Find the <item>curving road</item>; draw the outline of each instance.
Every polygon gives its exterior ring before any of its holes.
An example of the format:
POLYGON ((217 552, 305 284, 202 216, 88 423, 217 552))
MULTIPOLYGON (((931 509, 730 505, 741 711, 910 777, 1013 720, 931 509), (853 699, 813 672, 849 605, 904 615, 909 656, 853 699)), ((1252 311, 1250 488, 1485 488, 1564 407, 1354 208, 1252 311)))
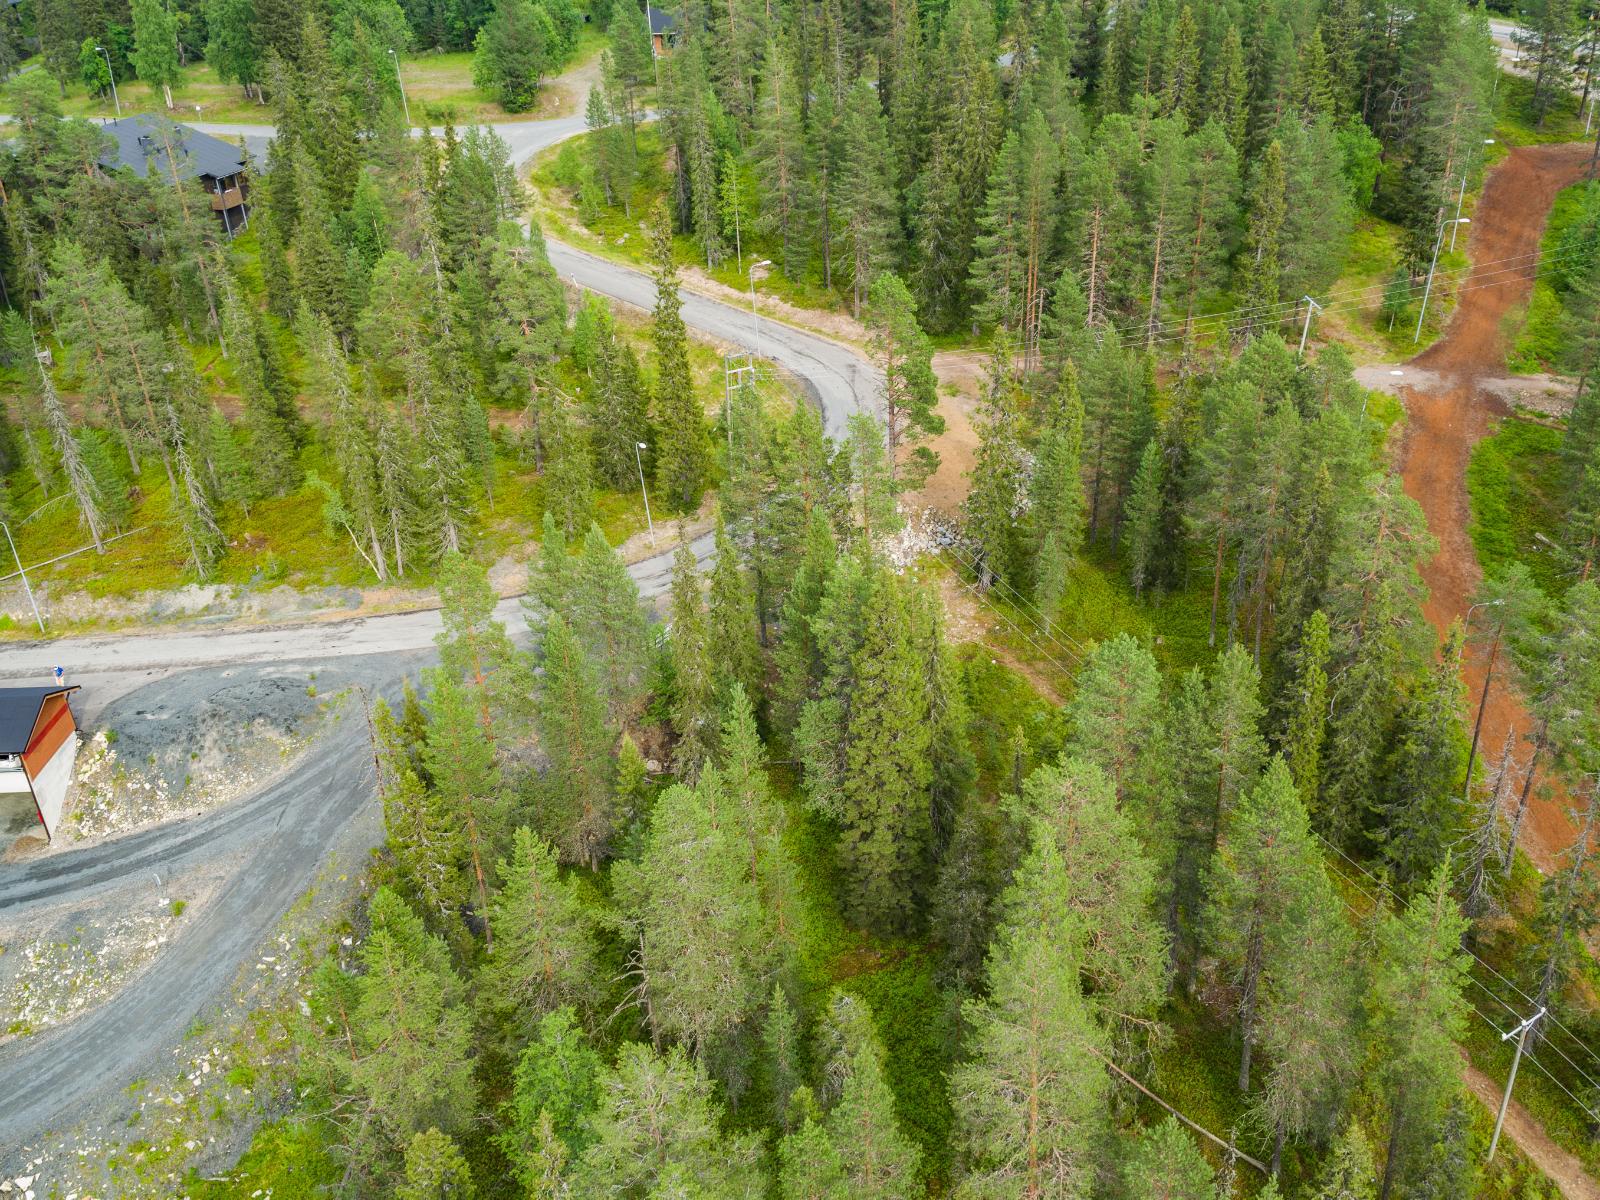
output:
MULTIPOLYGON (((381 835, 373 800, 372 763, 360 709, 348 710, 295 767, 250 797, 189 821, 159 826, 93 847, 0 867, 0 912, 25 913, 29 908, 93 896, 142 876, 234 859, 238 866, 215 899, 149 969, 104 1004, 60 1030, 0 1048, 0 1171, 13 1166, 23 1144, 79 1118, 181 1039, 194 1018, 223 995, 239 966, 268 939, 291 904, 313 885, 330 849, 341 837, 372 846, 381 835)), ((302 663, 385 692, 430 654, 442 624, 436 610, 295 625, 76 638, 8 644, 0 654, 0 680, 44 680, 58 664, 83 688, 85 721, 102 713, 113 719, 142 701, 143 689, 159 679, 166 690, 229 671, 302 663)), ((802 382, 821 411, 828 434, 841 437, 850 414, 875 405, 882 377, 858 352, 825 338, 685 289, 682 318, 693 330, 769 358, 802 382)), ((648 310, 655 298, 652 280, 639 271, 550 239, 550 260, 562 278, 615 300, 648 310)), ((547 147, 585 131, 581 116, 497 125, 519 167, 547 147)), ((629 567, 646 598, 661 595, 670 583, 670 550, 629 567)), ((205 132, 244 139, 253 152, 263 153, 272 126, 198 124, 205 132)), ((520 599, 502 600, 494 615, 515 630, 521 626, 520 599)), ((713 552, 708 534, 690 543, 701 562, 713 552)))

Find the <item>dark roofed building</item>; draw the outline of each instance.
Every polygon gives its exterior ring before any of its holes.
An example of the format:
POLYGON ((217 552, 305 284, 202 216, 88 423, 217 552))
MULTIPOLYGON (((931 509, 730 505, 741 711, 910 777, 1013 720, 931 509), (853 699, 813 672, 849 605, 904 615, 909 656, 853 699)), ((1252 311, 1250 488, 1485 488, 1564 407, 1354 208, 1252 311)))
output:
POLYGON ((114 145, 99 161, 107 171, 126 167, 143 179, 154 170, 163 178, 170 178, 175 168, 179 180, 199 179, 210 197, 211 207, 231 236, 245 227, 248 217, 245 152, 239 146, 152 114, 140 114, 103 123, 102 130, 114 140, 114 145), (168 164, 169 143, 174 153, 176 164, 168 164))
POLYGON ((667 49, 675 45, 678 33, 677 18, 670 12, 647 4, 647 13, 654 56, 659 57, 665 54, 667 49))

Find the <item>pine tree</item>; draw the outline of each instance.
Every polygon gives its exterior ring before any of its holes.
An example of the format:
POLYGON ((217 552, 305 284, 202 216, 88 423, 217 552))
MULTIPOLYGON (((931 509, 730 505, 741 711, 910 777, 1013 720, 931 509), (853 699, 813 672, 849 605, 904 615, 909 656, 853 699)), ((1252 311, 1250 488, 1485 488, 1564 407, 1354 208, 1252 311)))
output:
POLYGON ((567 862, 577 862, 593 869, 607 853, 616 826, 612 809, 610 746, 613 738, 605 723, 605 703, 598 680, 583 651, 582 643, 559 613, 551 613, 543 630, 543 669, 538 698, 538 722, 541 744, 548 761, 541 788, 540 822, 567 862))
POLYGON ((665 212, 657 210, 652 228, 652 251, 656 297, 652 334, 657 366, 656 411, 659 439, 656 448, 656 487, 674 509, 687 512, 698 507, 709 469, 709 448, 706 440, 703 414, 689 370, 686 331, 682 320, 676 270, 672 257, 671 238, 665 212))
POLYGON ((380 887, 368 906, 371 929, 358 954, 363 970, 350 1016, 348 1038, 336 1035, 340 1052, 354 1056, 348 1068, 354 1084, 367 1100, 374 1120, 398 1143, 432 1127, 451 1133, 464 1127, 473 1107, 473 1084, 470 1052, 470 1022, 463 1000, 463 985, 452 969, 444 944, 424 931, 421 923, 398 896, 380 887))
POLYGON ((1579 21, 1577 7, 1572 0, 1528 0, 1521 7, 1521 23, 1512 36, 1523 57, 1532 64, 1533 86, 1529 105, 1537 127, 1541 129, 1548 114, 1569 91, 1573 71, 1574 49, 1579 21))
POLYGON ((492 841, 504 804, 492 746, 482 726, 480 708, 451 673, 440 671, 433 673, 423 762, 439 801, 453 811, 462 829, 460 856, 453 869, 448 895, 460 906, 474 908, 484 919, 487 944, 493 946, 490 918, 488 875, 491 865, 492 841))
POLYGON ((767 76, 761 88, 762 98, 756 112, 756 128, 752 150, 762 200, 755 228, 778 243, 778 262, 786 278, 799 279, 810 257, 815 204, 812 175, 804 127, 802 99, 788 55, 773 42, 766 51, 767 76))
MULTIPOLYGON (((464 831, 455 814, 429 789, 423 779, 418 733, 409 735, 393 717, 386 703, 380 699, 372 711, 381 767, 379 785, 387 844, 395 860, 399 880, 421 905, 424 912, 436 921, 444 918, 454 899, 454 871, 463 854, 464 831)), ((409 678, 405 682, 406 707, 418 708, 409 678)))
POLYGON ((491 904, 491 922, 498 934, 494 955, 485 962, 482 978, 486 1004, 522 1033, 565 1006, 589 1014, 598 1008, 600 969, 597 940, 601 923, 580 896, 574 882, 561 878, 554 849, 525 827, 513 834, 511 860, 500 862, 498 873, 503 885, 491 904))
POLYGON ((937 466, 937 456, 917 443, 944 431, 945 423, 937 413, 937 381, 932 368, 932 348, 917 319, 916 302, 898 276, 886 271, 873 280, 868 297, 866 324, 870 333, 870 350, 875 363, 883 373, 882 418, 887 440, 888 468, 897 491, 918 489, 937 466))
POLYGON ((988 960, 988 999, 966 1002, 970 1060, 952 1070, 949 1089, 956 1116, 955 1136, 963 1169, 963 1194, 1088 1195, 1095 1172, 1094 1142, 1103 1122, 1107 1077, 1095 1057, 1104 1055, 1103 1039, 1079 988, 1081 924, 1063 903, 1070 890, 1055 839, 1046 831, 1036 837, 1003 902, 1010 916, 997 935, 988 960))
POLYGON ((756 1200, 766 1185, 760 1168, 761 1144, 752 1134, 727 1135, 721 1130, 722 1109, 702 1068, 690 1062, 680 1046, 662 1054, 643 1044, 624 1044, 615 1069, 604 1076, 601 1106, 594 1120, 595 1139, 575 1165, 571 1179, 573 1190, 580 1195, 701 1196, 709 1200, 756 1200))
POLYGON ((702 1062, 718 1057, 724 1043, 758 1008, 768 992, 771 944, 757 886, 748 878, 746 853, 726 812, 727 800, 719 772, 707 767, 695 788, 675 784, 658 797, 638 863, 618 862, 612 874, 628 934, 635 947, 631 971, 638 981, 636 993, 654 1038, 677 1038, 702 1062))
POLYGON ((557 398, 549 407, 544 419, 544 494, 545 508, 570 536, 587 527, 594 518, 593 471, 588 435, 569 405, 563 398, 557 398))
POLYGON ((1026 778, 1019 801, 1012 805, 1020 822, 1036 838, 1047 832, 1055 838, 1067 887, 1060 900, 1078 919, 1078 927, 1094 933, 1081 952, 1080 971, 1094 987, 1086 1002, 1112 1033, 1119 1022, 1129 1028, 1153 1017, 1167 991, 1168 944, 1165 932, 1155 918, 1156 868, 1140 841, 1137 818, 1118 806, 1109 780, 1095 765, 1065 757, 1056 765, 1040 767, 1026 778))

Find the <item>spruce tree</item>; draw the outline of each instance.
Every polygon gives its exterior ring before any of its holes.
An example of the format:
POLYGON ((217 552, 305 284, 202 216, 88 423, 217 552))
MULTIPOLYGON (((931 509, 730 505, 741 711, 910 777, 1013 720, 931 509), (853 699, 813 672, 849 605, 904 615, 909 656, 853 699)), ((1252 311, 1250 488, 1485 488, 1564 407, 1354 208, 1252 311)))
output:
POLYGON ((536 1033, 515 1063, 507 1123, 497 1139, 519 1181, 531 1197, 555 1197, 562 1185, 559 1176, 568 1164, 577 1161, 594 1139, 594 1121, 603 1097, 604 1060, 586 1041, 570 1007, 547 1012, 537 1023, 536 1033))
POLYGON ((449 554, 442 560, 437 579, 442 629, 435 637, 443 670, 470 688, 484 736, 492 742, 502 735, 514 735, 525 727, 530 679, 526 664, 513 646, 503 622, 494 617, 498 599, 484 566, 458 554, 449 554))
POLYGON ((725 704, 734 687, 740 688, 749 698, 763 695, 764 667, 758 642, 755 600, 720 512, 714 540, 715 552, 707 599, 707 649, 714 647, 713 677, 719 702, 725 704))
POLYGON ((1456 1044, 1464 1034, 1467 1006, 1463 992, 1467 979, 1467 961, 1460 942, 1467 926, 1451 896, 1448 865, 1442 865, 1399 915, 1386 915, 1378 928, 1378 956, 1370 995, 1374 1043, 1381 1056, 1376 1082, 1388 1106, 1388 1139, 1379 1198, 1385 1200, 1397 1185, 1404 1189, 1418 1171, 1419 1161, 1449 1104, 1461 1089, 1459 1057, 1456 1044))
POLYGON ((1084 530, 1084 499, 1081 470, 1084 409, 1077 389, 1076 370, 1069 365, 1049 404, 1045 428, 1035 449, 1030 488, 1030 515, 1033 537, 1034 596, 1048 633, 1056 619, 1068 580, 1068 574, 1082 546, 1084 530))
POLYGON ((654 215, 651 234, 652 260, 656 294, 652 331, 657 373, 655 412, 659 435, 656 449, 656 484, 659 492, 674 510, 689 512, 697 508, 707 480, 709 454, 702 410, 689 369, 686 328, 683 323, 670 232, 664 209, 654 215))
POLYGON ((564 600, 565 614, 603 680, 610 718, 616 720, 635 707, 650 651, 650 635, 646 612, 637 586, 618 554, 597 525, 590 524, 575 563, 570 563, 571 572, 564 600))
POLYGON ((862 78, 847 96, 840 134, 841 151, 838 172, 838 193, 832 216, 837 223, 839 244, 848 261, 853 316, 860 320, 870 284, 894 259, 898 238, 897 208, 892 187, 892 160, 879 102, 874 89, 862 78))
MULTIPOLYGON (((1172 1117, 1168 1117, 1159 1124, 1142 1132, 1123 1170, 1130 1200, 1212 1200, 1219 1194, 1212 1170, 1196 1144, 1194 1137, 1172 1117)), ((1183 15, 1190 15, 1187 6, 1183 15)))
POLYGON ((1129 576, 1136 593, 1141 596, 1156 569, 1156 558, 1162 533, 1164 460, 1161 446, 1156 439, 1146 442, 1125 508, 1125 531, 1129 576))
POLYGON ((543 668, 537 704, 540 739, 548 764, 541 783, 540 823, 546 835, 560 848, 562 859, 593 868, 608 854, 616 823, 612 807, 610 748, 613 738, 605 723, 605 703, 600 684, 579 639, 559 613, 550 614, 543 631, 543 668))
POLYGON ((991 173, 971 270, 974 290, 980 298, 974 314, 979 320, 1000 326, 1017 339, 1026 363, 1036 362, 1045 298, 1045 280, 1050 277, 1047 262, 1055 237, 1057 217, 1056 187, 1061 167, 1056 137, 1038 108, 1023 116, 1017 128, 1005 136, 991 173))
POLYGON ((672 625, 670 656, 672 671, 671 719, 678 741, 674 751, 674 766, 679 775, 692 781, 716 746, 716 688, 715 659, 704 609, 697 560, 686 539, 674 554, 670 602, 672 625))
POLYGON ((1274 140, 1267 148, 1252 180, 1245 246, 1244 296, 1251 311, 1246 322, 1246 329, 1269 328, 1276 323, 1275 308, 1279 300, 1280 254, 1286 211, 1284 150, 1281 142, 1274 140))
POLYGON ((393 1192, 395 1200, 473 1200, 476 1194, 468 1165, 454 1141, 436 1128, 431 1128, 414 1136, 406 1148, 404 1176, 393 1192))

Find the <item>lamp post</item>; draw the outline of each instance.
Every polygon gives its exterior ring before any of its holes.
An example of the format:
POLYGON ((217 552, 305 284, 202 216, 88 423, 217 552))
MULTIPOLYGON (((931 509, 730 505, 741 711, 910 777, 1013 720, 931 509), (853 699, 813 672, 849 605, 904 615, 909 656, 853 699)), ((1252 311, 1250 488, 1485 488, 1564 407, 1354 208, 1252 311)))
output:
POLYGON ((755 272, 759 269, 763 269, 772 266, 771 260, 762 260, 750 263, 747 274, 753 321, 752 325, 753 333, 753 348, 758 355, 760 354, 759 316, 757 305, 755 286, 755 272))
POLYGON ((636 460, 641 486, 641 490, 652 547, 656 544, 652 518, 648 500, 648 495, 642 468, 642 450, 648 447, 646 443, 636 442, 635 446, 636 454, 636 460))
MULTIPOLYGON (((1464 168, 1460 182, 1456 218, 1459 225, 1464 199, 1464 193, 1468 170, 1464 168)), ((1451 231, 1450 250, 1453 254, 1455 248, 1457 233, 1457 226, 1453 226, 1451 231)), ((1484 146, 1490 146, 1495 144, 1495 138, 1484 139, 1484 146)))
POLYGON ((1431 293, 1431 286, 1443 239, 1443 231, 1446 223, 1457 225, 1470 223, 1470 218, 1458 218, 1451 222, 1445 222, 1442 217, 1433 252, 1422 304, 1414 337, 1414 344, 1419 342, 1426 311, 1431 293))
MULTIPOLYGON (((1479 742, 1486 705, 1505 621, 1503 612, 1495 628, 1471 739, 1463 795, 1463 806, 1470 802, 1472 774, 1479 742)), ((1469 626, 1472 612, 1479 607, 1503 607, 1504 599, 1480 602, 1469 607, 1463 623, 1469 626)))
POLYGON ((409 114, 409 108, 402 77, 397 52, 392 48, 388 48, 388 54, 394 61, 397 83, 402 101, 404 115, 408 130, 411 124, 409 114))
POLYGON ((104 56, 108 69, 108 75, 113 95, 114 103, 118 119, 121 119, 120 101, 115 83, 114 70, 109 54, 103 46, 96 45, 95 49, 104 56))
POLYGON ((5 530, 7 540, 16 563, 18 573, 22 581, 24 589, 42 634, 47 631, 35 597, 28 580, 9 526, 4 520, 0 520, 0 527, 5 530))

